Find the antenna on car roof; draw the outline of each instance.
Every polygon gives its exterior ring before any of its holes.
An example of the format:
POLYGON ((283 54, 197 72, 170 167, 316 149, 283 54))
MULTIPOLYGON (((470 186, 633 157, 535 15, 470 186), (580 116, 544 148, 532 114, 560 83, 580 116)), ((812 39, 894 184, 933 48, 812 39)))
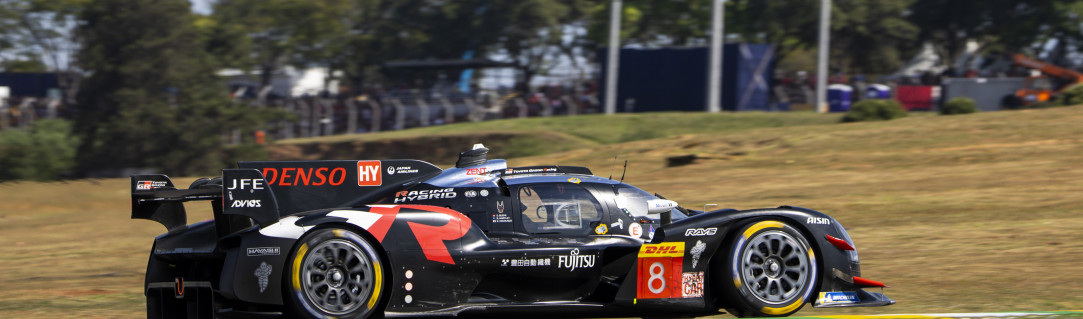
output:
POLYGON ((623 169, 622 174, 620 181, 622 183, 625 176, 628 162, 629 161, 625 160, 623 169))
MULTIPOLYGON (((615 162, 617 158, 617 155, 614 155, 613 160, 612 166, 613 165, 615 165, 615 162)), ((612 175, 613 177, 612 171, 612 167, 611 169, 611 173, 609 177, 607 178, 610 180, 612 180, 612 175)))

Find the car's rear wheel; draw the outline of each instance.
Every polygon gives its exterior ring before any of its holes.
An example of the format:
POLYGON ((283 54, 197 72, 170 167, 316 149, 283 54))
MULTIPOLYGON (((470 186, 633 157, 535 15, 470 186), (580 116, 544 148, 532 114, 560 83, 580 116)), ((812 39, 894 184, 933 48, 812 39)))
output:
POLYGON ((732 314, 739 317, 788 316, 800 310, 809 299, 814 289, 818 270, 814 251, 804 236, 794 227, 782 221, 769 219, 751 222, 740 228, 730 242, 725 255, 726 259, 712 266, 720 276, 715 276, 714 286, 719 288, 722 299, 718 301, 732 314))
POLYGON ((380 307, 385 285, 384 264, 376 249, 366 240, 351 230, 336 228, 326 228, 313 231, 305 236, 292 254, 286 281, 289 285, 286 298, 289 309, 295 317, 318 318, 371 318, 381 316, 380 307))

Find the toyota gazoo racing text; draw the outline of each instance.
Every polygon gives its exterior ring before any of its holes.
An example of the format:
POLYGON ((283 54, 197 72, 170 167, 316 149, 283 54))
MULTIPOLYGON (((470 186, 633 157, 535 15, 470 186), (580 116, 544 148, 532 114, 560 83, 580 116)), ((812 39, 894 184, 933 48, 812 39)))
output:
POLYGON ((886 306, 895 302, 882 294, 863 290, 884 285, 861 277, 857 253, 850 237, 838 221, 817 211, 791 206, 764 209, 696 211, 619 181, 595 176, 587 168, 564 166, 507 167, 505 160, 487 160, 488 149, 478 146, 461 154, 454 168, 442 169, 420 160, 364 160, 240 162, 237 169, 224 169, 221 177, 199 179, 186 189, 177 189, 166 175, 131 176, 132 218, 156 220, 169 230, 154 240, 145 279, 148 318, 220 318, 241 317, 350 318, 428 316, 701 316, 727 311, 738 316, 787 316, 809 303, 816 307, 886 306), (187 225, 184 201, 210 200, 214 219, 187 225))

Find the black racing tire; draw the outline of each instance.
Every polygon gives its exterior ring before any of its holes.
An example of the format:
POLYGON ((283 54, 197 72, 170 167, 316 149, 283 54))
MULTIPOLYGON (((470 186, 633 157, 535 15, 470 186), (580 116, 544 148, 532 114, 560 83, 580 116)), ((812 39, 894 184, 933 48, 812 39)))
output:
POLYGON ((386 264, 374 245, 350 229, 333 227, 316 229, 305 235, 291 253, 283 282, 287 287, 283 289, 287 313, 293 318, 333 318, 356 319, 383 318, 382 308, 389 284, 386 274, 387 269, 386 264))
POLYGON ((738 228, 726 246, 720 248, 719 256, 725 257, 712 264, 712 284, 719 293, 718 304, 736 317, 765 317, 788 316, 800 310, 809 300, 816 288, 819 267, 816 260, 816 253, 802 233, 789 223, 774 218, 749 222, 738 228))

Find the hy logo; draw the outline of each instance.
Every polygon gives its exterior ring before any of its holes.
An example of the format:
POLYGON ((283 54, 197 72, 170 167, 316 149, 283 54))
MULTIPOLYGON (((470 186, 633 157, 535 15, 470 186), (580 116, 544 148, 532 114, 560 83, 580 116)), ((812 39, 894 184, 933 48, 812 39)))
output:
POLYGON ((378 186, 382 185, 381 162, 379 161, 357 161, 358 186, 378 186))

